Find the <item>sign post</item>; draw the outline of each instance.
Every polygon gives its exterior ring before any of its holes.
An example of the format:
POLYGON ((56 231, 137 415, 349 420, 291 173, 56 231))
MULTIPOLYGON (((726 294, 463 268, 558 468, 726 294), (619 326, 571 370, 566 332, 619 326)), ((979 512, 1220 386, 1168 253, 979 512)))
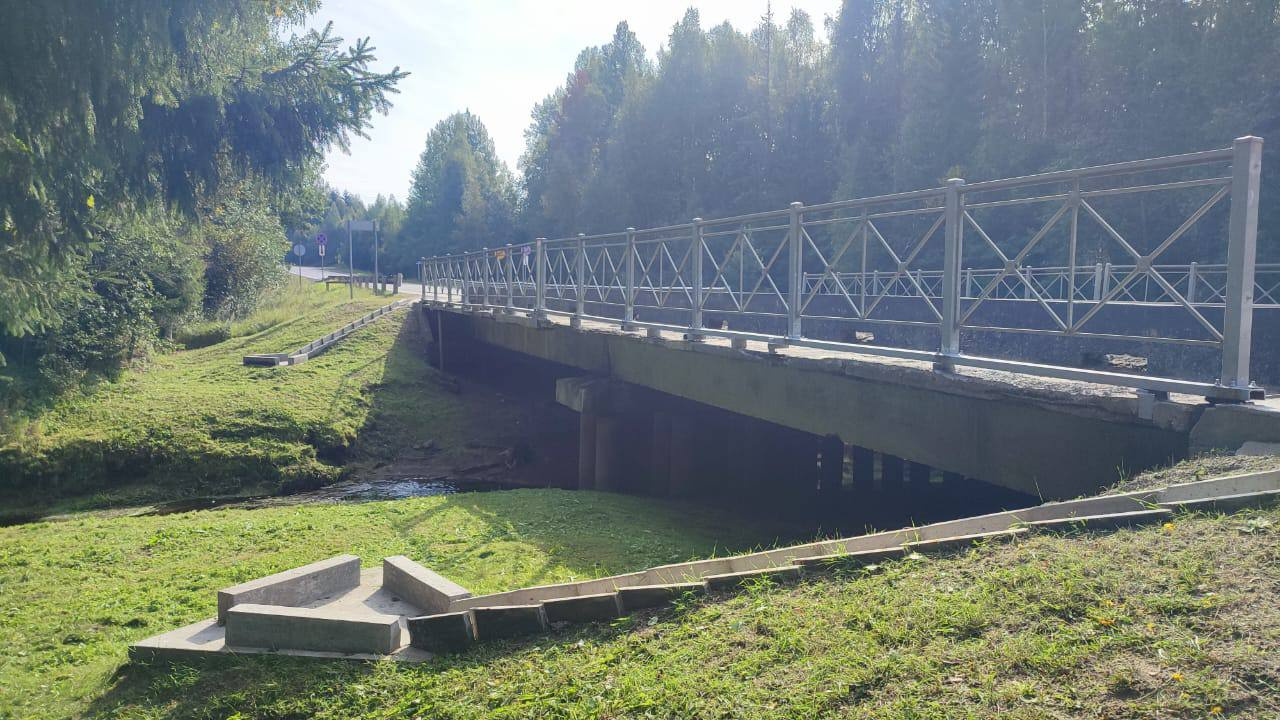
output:
POLYGON ((376 221, 366 220, 348 220, 346 224, 348 233, 349 267, 349 297, 354 298, 354 284, 356 280, 353 256, 353 232, 360 231, 373 232, 375 240, 374 251, 375 277, 377 270, 377 252, 376 241, 377 225, 376 221))
POLYGON ((316 237, 316 242, 318 254, 321 260, 321 280, 325 279, 325 260, 327 240, 326 234, 320 233, 316 237))
POLYGON ((302 258, 305 254, 306 250, 305 246, 301 243, 296 243, 293 247, 293 253, 297 258, 298 267, 299 287, 302 287, 303 280, 302 265, 301 266, 302 258))

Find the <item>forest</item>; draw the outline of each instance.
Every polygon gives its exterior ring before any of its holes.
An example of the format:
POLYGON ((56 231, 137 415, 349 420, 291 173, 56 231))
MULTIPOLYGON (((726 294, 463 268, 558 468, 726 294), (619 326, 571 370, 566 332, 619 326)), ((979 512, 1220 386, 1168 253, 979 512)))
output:
MULTIPOLYGON (((14 409, 35 384, 54 391, 115 370, 172 342, 186 325, 244 315, 281 277, 290 240, 324 231, 331 239, 328 261, 346 257, 344 222, 352 217, 380 221, 382 269, 413 275, 419 257, 533 239, 656 225, 940 185, 948 176, 980 180, 1226 146, 1238 135, 1268 136, 1280 127, 1280 3, 1276 0, 847 0, 829 18, 766 13, 754 28, 704 27, 696 9, 687 10, 658 49, 644 48, 624 20, 607 43, 582 50, 562 83, 533 108, 518 168, 505 167, 480 117, 464 110, 439 121, 427 136, 407 197, 366 200, 321 180, 324 153, 365 132, 373 115, 388 109, 402 71, 376 72, 369 40, 348 44, 333 30, 293 32, 320 7, 317 0, 146 3, 0 0, 6 22, 0 35, 0 307, 0 408, 14 409)), ((1276 233, 1280 204, 1265 201, 1276 145, 1266 146, 1259 261, 1280 259, 1276 233)), ((372 246, 354 252, 355 266, 368 268, 372 246)))
MULTIPOLYGON (((845 0, 835 17, 817 19, 796 11, 785 17, 763 16, 756 28, 704 27, 692 8, 674 26, 654 60, 623 21, 607 44, 582 50, 563 83, 534 108, 517 174, 504 169, 480 120, 466 112, 442 121, 427 140, 406 206, 403 228, 388 240, 387 254, 407 273, 419 257, 542 237, 553 238, 784 208, 790 201, 813 203, 938 186, 949 176, 981 180, 1227 146, 1236 136, 1273 134, 1280 126, 1280 17, 1275 0, 845 0)), ((1277 205, 1264 203, 1259 256, 1275 260, 1277 205)), ((1267 146, 1264 173, 1277 149, 1267 146)))

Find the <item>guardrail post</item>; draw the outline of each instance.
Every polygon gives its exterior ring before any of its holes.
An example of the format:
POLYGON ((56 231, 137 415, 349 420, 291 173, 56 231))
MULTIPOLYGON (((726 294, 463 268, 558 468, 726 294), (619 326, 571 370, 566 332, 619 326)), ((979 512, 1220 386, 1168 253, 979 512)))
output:
POLYGON ((790 207, 788 238, 789 247, 788 280, 788 317, 787 340, 799 340, 802 336, 802 306, 803 260, 804 254, 801 218, 803 202, 791 202, 790 207))
POLYGON ((960 279, 963 232, 963 198, 960 192, 965 180, 957 178, 948 179, 945 191, 944 226, 944 253, 942 273, 942 318, 940 324, 940 344, 939 355, 934 365, 936 370, 949 371, 955 369, 951 358, 959 354, 960 301, 961 292, 960 279))
POLYGON ((635 242, 636 229, 629 226, 626 230, 625 286, 624 313, 622 327, 623 331, 630 331, 635 329, 635 260, 636 251, 635 242))
POLYGON ((686 335, 686 340, 693 342, 701 342, 705 337, 702 332, 704 327, 703 318, 704 295, 703 260, 704 251, 703 242, 702 218, 694 218, 691 224, 691 280, 693 285, 690 330, 686 335))
POLYGON ((546 317, 546 252, 545 248, 546 238, 539 238, 535 239, 535 292, 534 311, 533 315, 536 320, 540 320, 546 317))
POLYGON ((1234 141, 1233 150, 1230 210, 1222 353, 1222 370, 1218 385, 1248 392, 1250 359, 1261 163, 1263 140, 1256 137, 1242 137, 1234 141))
POLYGON ((575 271, 575 309, 570 325, 575 328, 580 328, 585 310, 585 298, 586 286, 585 277, 586 261, 585 238, 584 233, 579 233, 576 238, 575 271))
POLYGON ((512 253, 512 246, 509 242, 506 246, 506 254, 504 258, 506 293, 506 301, 505 305, 507 314, 511 314, 514 308, 513 299, 513 283, 514 257, 512 253))
POLYGON ((1023 267, 1024 282, 1023 299, 1031 300, 1032 294, 1032 283, 1034 268, 1028 265, 1023 267))
POLYGON ((1093 300, 1096 302, 1101 300, 1102 295, 1103 273, 1103 263, 1095 263, 1094 277, 1093 300))
POLYGON ((1189 304, 1194 304, 1196 299, 1198 280, 1198 263, 1193 261, 1189 264, 1187 280, 1187 284, 1186 299, 1189 304))

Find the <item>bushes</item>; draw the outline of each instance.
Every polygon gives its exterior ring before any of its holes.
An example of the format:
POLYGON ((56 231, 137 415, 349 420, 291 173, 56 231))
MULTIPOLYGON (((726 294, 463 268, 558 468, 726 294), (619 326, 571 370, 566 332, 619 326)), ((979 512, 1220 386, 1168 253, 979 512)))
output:
POLYGON ((191 350, 210 346, 232 338, 231 324, 221 321, 209 321, 190 326, 182 329, 175 335, 175 340, 185 349, 191 350))

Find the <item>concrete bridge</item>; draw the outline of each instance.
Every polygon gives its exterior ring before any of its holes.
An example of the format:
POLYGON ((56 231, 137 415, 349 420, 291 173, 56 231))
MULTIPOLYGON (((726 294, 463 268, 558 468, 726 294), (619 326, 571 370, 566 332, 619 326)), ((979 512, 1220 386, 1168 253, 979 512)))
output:
POLYGON ((690 492, 707 466, 735 469, 740 487, 785 474, 827 492, 865 485, 900 496, 941 478, 962 488, 965 477, 1049 499, 1094 491, 1126 474, 1210 448, 1236 449, 1246 442, 1280 443, 1280 414, 1253 379, 1275 353, 1251 354, 1255 340, 1273 348, 1280 338, 1272 280, 1255 265, 1262 139, 1241 137, 1230 148, 978 183, 955 180, 940 188, 781 210, 649 229, 548 240, 421 261, 421 297, 439 340, 457 353, 508 351, 562 367, 558 399, 581 413, 579 486, 690 492), (1152 360, 1158 374, 1074 366, 1083 350, 1102 355, 1136 354, 1152 360), (1085 245, 1117 253, 1125 264, 1081 263, 1085 245), (1255 302, 1269 314, 1255 331, 1255 302), (1124 205, 1141 201, 1142 214, 1124 205))
POLYGON ((624 332, 616 324, 551 316, 546 319, 428 304, 420 308, 445 350, 446 367, 467 362, 471 353, 511 352, 562 366, 565 377, 557 382, 557 400, 580 413, 579 487, 682 495, 700 492, 715 468, 734 478, 725 489, 753 489, 782 477, 796 489, 910 494, 931 480, 961 484, 968 477, 1046 499, 1063 499, 1094 491, 1131 473, 1215 448, 1234 451, 1247 442, 1280 443, 1280 404, 1273 400, 1234 404, 1210 403, 1199 397, 1175 393, 1162 398, 1102 385, 967 367, 938 373, 930 362, 803 347, 773 347, 764 341, 715 338, 690 343, 679 331, 624 332))

